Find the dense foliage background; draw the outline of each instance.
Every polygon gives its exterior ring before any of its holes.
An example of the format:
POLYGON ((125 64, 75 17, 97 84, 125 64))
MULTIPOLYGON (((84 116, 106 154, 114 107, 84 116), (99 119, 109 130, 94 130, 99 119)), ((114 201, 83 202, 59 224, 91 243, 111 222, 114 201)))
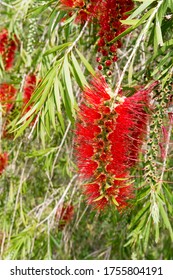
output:
MULTIPOLYGON (((120 19, 118 27, 114 27, 113 37, 107 38, 107 46, 113 44, 117 46, 115 58, 110 63, 102 60, 99 47, 104 47, 99 40, 106 35, 98 32, 106 27, 102 26, 97 17, 92 16, 93 9, 86 13, 88 5, 93 3, 95 8, 106 1, 99 1, 17 0, 0 1, 1 20, 0 25, 0 193, 0 239, 2 259, 173 259, 173 145, 172 129, 173 121, 173 74, 173 0, 159 0, 117 1, 119 6, 123 5, 125 16, 120 19), (81 101, 82 92, 98 71, 105 76, 108 85, 116 98, 122 88, 124 96, 133 96, 137 90, 145 89, 156 81, 157 86, 150 94, 150 104, 148 112, 147 134, 139 154, 139 161, 130 171, 133 182, 134 198, 122 211, 117 210, 116 202, 100 211, 89 205, 82 191, 82 182, 78 175, 80 171, 76 166, 75 150, 75 124, 78 117, 78 107, 81 101), (129 2, 135 2, 130 6, 133 10, 129 11, 129 2)), ((110 59, 110 53, 105 56, 110 59)))

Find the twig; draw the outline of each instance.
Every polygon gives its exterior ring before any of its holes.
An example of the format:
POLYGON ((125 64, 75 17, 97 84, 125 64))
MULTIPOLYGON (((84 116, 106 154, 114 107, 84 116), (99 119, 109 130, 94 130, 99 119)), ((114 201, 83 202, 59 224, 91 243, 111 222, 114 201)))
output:
POLYGON ((54 217, 55 214, 59 206, 63 203, 64 199, 70 188, 73 182, 77 176, 78 175, 74 175, 67 186, 63 194, 57 204, 48 216, 37 225, 37 228, 51 218, 54 217))
POLYGON ((82 29, 80 33, 77 37, 73 43, 69 48, 70 49, 68 49, 66 54, 68 55, 70 53, 77 43, 82 36, 88 24, 89 20, 87 20, 82 29))
POLYGON ((17 210, 18 205, 19 197, 21 190, 24 180, 24 174, 26 165, 26 161, 24 167, 22 170, 20 181, 17 193, 16 198, 14 209, 13 216, 12 215, 12 220, 9 233, 8 239, 8 243, 7 247, 9 246, 10 240, 12 233, 14 223, 17 210))
POLYGON ((5 1, 0 0, 0 4, 1 4, 12 9, 16 8, 15 7, 4 2, 5 1))
POLYGON ((66 139, 68 133, 71 126, 71 122, 69 122, 63 137, 60 145, 58 148, 58 151, 55 158, 53 163, 52 166, 51 179, 53 176, 53 174, 56 163, 60 153, 62 147, 66 139))

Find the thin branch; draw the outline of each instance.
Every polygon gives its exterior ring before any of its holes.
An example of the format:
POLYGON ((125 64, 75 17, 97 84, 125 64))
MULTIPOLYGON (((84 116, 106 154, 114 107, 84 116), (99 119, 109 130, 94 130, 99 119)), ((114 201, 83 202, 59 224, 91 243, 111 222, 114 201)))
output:
POLYGON ((69 122, 63 137, 60 145, 58 148, 58 151, 55 158, 53 163, 52 166, 51 179, 53 176, 53 174, 57 160, 61 151, 61 149, 66 139, 68 133, 71 126, 71 122, 69 122))
POLYGON ((68 192, 74 180, 76 179, 77 175, 74 175, 67 186, 63 194, 57 204, 47 217, 43 220, 37 225, 37 228, 41 225, 47 221, 51 218, 55 216, 56 213, 59 206, 63 203, 64 199, 68 192))

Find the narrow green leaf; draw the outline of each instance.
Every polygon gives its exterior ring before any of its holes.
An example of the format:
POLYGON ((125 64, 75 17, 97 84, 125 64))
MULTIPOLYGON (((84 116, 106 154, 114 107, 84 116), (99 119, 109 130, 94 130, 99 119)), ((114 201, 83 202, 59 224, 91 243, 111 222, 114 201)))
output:
POLYGON ((129 16, 128 19, 132 19, 136 17, 140 14, 149 6, 154 2, 156 1, 154 0, 147 0, 143 1, 143 3, 129 16))
POLYGON ((100 195, 100 196, 93 200, 93 202, 96 202, 101 200, 104 196, 105 195, 100 195))
POLYGON ((71 79, 70 74, 68 60, 67 56, 65 56, 63 67, 64 82, 65 82, 66 89, 68 96, 65 96, 68 98, 71 112, 72 112, 73 118, 75 115, 75 110, 74 112, 75 104, 75 100, 73 92, 71 79))
POLYGON ((155 242, 158 243, 160 234, 159 233, 159 223, 158 223, 156 224, 155 225, 155 242))
POLYGON ((173 206, 173 192, 172 194, 171 190, 169 190, 167 186, 165 185, 167 184, 163 184, 164 190, 165 193, 167 197, 173 206))
POLYGON ((54 84, 54 97, 55 103, 57 110, 57 112, 58 118, 63 132, 65 129, 65 127, 63 118, 61 108, 61 98, 59 88, 59 84, 58 77, 55 77, 54 84))
POLYGON ((54 47, 49 50, 48 50, 42 55, 45 56, 46 56, 55 52, 60 51, 61 51, 67 47, 71 46, 72 42, 69 42, 62 44, 54 47))
POLYGON ((154 34, 154 55, 156 54, 159 47, 163 46, 163 41, 161 28, 160 23, 158 17, 158 15, 156 15, 155 29, 154 34))
POLYGON ((170 53, 168 53, 164 58, 163 56, 163 60, 162 58, 159 63, 152 73, 151 72, 151 76, 157 75, 155 74, 160 71, 161 71, 161 68, 164 64, 165 66, 165 62, 166 64, 170 56, 170 53))
POLYGON ((93 75, 95 75, 95 71, 94 70, 87 60, 85 58, 81 52, 77 49, 76 50, 76 51, 78 54, 81 60, 85 66, 88 71, 93 75))
POLYGON ((31 120, 27 118, 30 118, 32 116, 33 117, 35 112, 36 112, 37 109, 39 104, 37 103, 25 114, 24 115, 16 124, 17 125, 18 125, 26 121, 26 120, 30 120, 29 124, 31 121, 31 120))
POLYGON ((79 65, 79 64, 73 53, 71 51, 72 64, 79 79, 82 86, 83 87, 85 87, 87 84, 87 82, 83 73, 80 66, 79 65))
POLYGON ((125 25, 128 25, 133 26, 138 24, 139 23, 139 19, 127 19, 125 20, 120 20, 121 23, 125 25))
POLYGON ((144 252, 146 252, 147 251, 149 238, 150 234, 151 223, 151 219, 150 217, 146 224, 144 232, 144 242, 143 240, 144 252))
POLYGON ((67 115, 71 122, 74 123, 74 119, 72 115, 70 103, 69 105, 70 100, 69 102, 69 97, 66 92, 66 88, 63 84, 64 77, 63 76, 61 82, 59 79, 59 88, 63 102, 65 109, 67 115))
MULTIPOLYGON (((43 3, 41 6, 37 7, 35 7, 29 10, 27 14, 27 17, 30 18, 35 17, 39 15, 44 11, 50 6, 50 4, 54 2, 54 0, 50 0, 48 4, 43 5, 43 3)), ((20 4, 21 6, 21 3, 20 4)))
POLYGON ((130 228, 131 228, 136 224, 138 220, 142 218, 146 211, 149 209, 150 205, 150 201, 145 202, 147 203, 142 207, 143 208, 139 210, 137 215, 135 217, 130 225, 129 229, 130 228))
POLYGON ((159 55, 163 54, 169 47, 172 47, 173 43, 173 39, 171 39, 169 40, 165 42, 164 42, 162 47, 158 49, 158 52, 152 56, 152 57, 148 62, 154 59, 159 55))
POLYGON ((47 102, 49 117, 55 130, 56 130, 55 114, 55 110, 54 97, 52 93, 47 102))
POLYGON ((163 205, 163 201, 158 197, 160 196, 157 196, 158 204, 160 212, 161 215, 163 220, 164 224, 169 231, 170 232, 170 236, 173 242, 173 232, 168 216, 165 210, 163 205))
POLYGON ((132 31, 136 29, 136 28, 144 23, 145 23, 145 22, 153 12, 154 10, 154 8, 151 8, 149 11, 144 14, 140 20, 138 20, 138 22, 134 25, 128 28, 123 32, 116 37, 108 43, 111 44, 115 42, 128 34, 132 31))
POLYGON ((49 148, 38 150, 33 151, 27 154, 26 152, 26 156, 30 158, 35 157, 41 157, 49 154, 52 153, 57 150, 57 147, 51 147, 53 148, 49 148))
POLYGON ((14 140, 20 136, 23 132, 29 125, 32 121, 33 119, 33 117, 32 117, 28 119, 18 130, 14 138, 14 140))
POLYGON ((112 196, 112 200, 115 205, 118 206, 119 206, 119 204, 115 198, 115 197, 112 196))

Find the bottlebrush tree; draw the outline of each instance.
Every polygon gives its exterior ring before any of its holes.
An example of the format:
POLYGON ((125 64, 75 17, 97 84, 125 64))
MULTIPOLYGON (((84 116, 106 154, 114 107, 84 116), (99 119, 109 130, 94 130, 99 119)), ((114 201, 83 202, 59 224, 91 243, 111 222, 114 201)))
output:
POLYGON ((110 0, 50 0, 44 1, 6 0, 1 2, 0 10, 2 19, 0 25, 0 242, 2 259, 173 259, 173 252, 173 196, 172 192, 173 184, 173 139, 172 135, 173 117, 173 65, 172 61, 173 49, 172 29, 173 25, 173 2, 161 0, 156 1, 110 0))

